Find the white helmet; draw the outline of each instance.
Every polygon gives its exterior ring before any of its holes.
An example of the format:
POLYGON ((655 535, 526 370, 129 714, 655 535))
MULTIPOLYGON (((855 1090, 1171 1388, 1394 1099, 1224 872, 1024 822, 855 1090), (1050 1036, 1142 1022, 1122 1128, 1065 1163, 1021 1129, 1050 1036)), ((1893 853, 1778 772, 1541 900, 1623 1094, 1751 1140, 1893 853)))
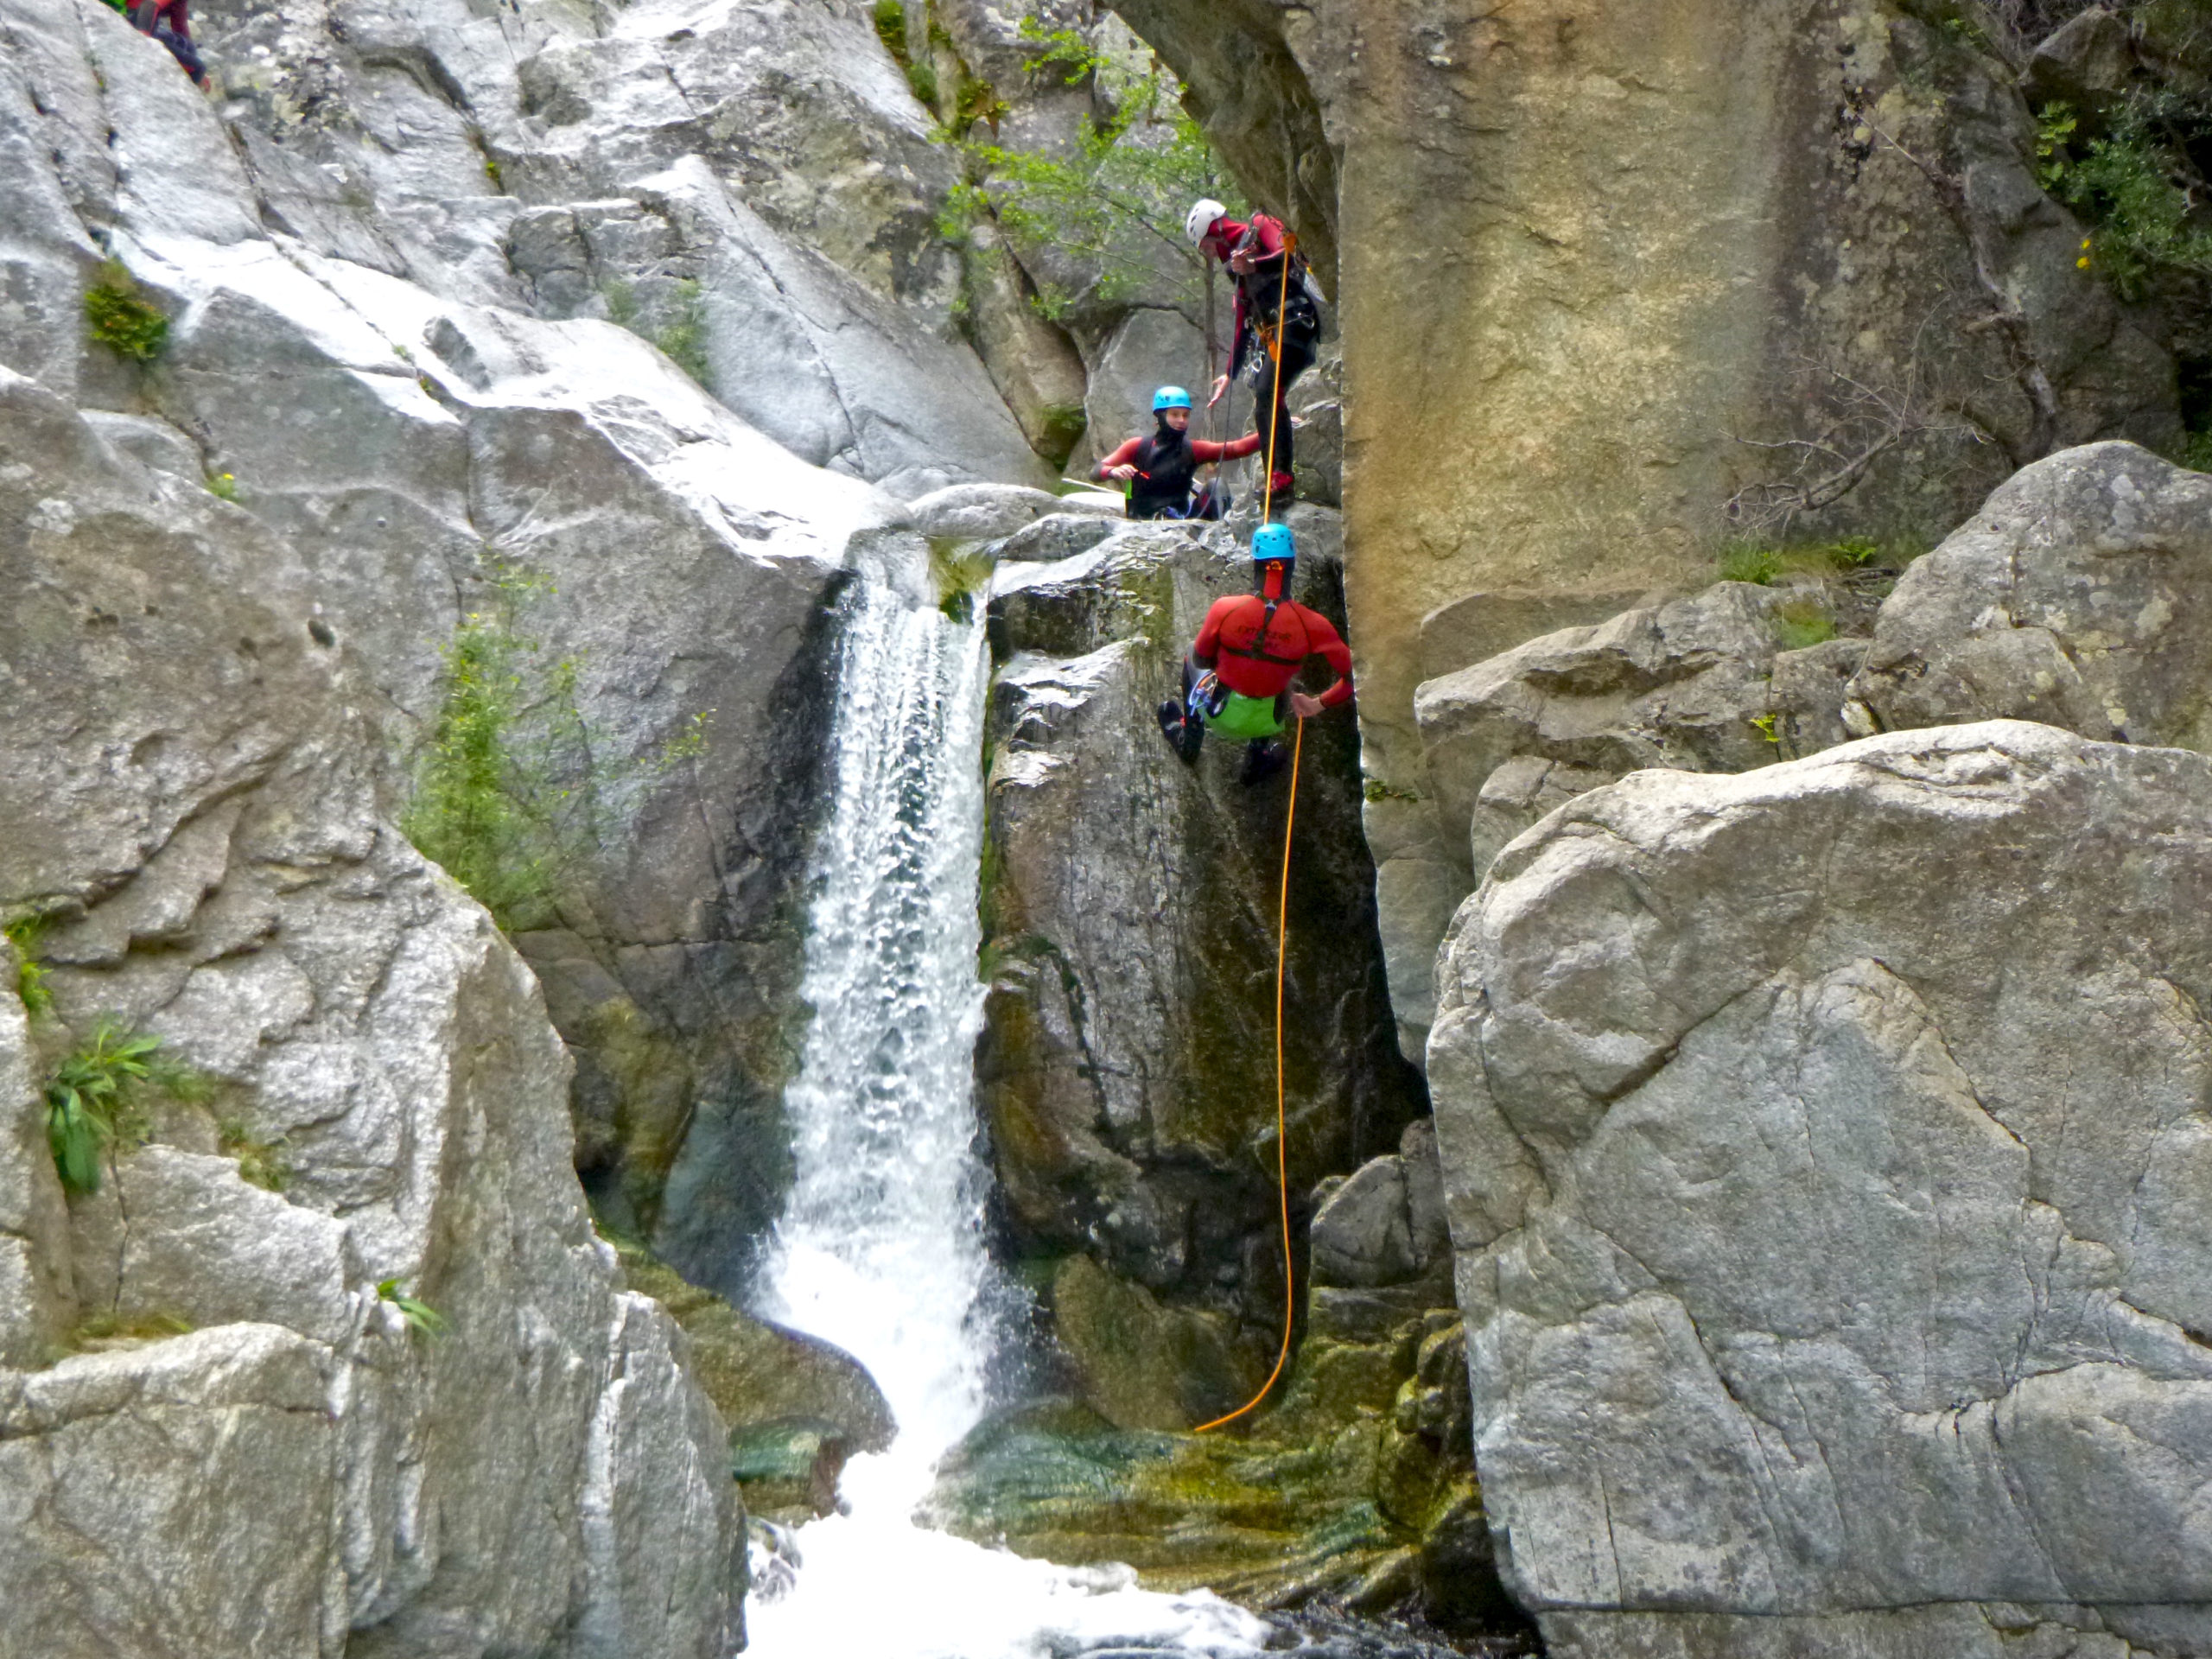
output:
POLYGON ((1226 216, 1228 210, 1222 202, 1211 199, 1201 199, 1192 206, 1186 218, 1185 227, 1189 240, 1194 245, 1201 243, 1215 222, 1226 216))

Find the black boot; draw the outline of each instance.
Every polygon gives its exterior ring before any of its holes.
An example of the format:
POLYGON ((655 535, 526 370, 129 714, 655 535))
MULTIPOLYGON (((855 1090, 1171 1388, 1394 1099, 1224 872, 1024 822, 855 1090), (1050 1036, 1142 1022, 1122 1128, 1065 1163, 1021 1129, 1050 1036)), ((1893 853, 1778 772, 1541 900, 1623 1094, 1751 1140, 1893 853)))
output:
POLYGON ((1253 740, 1247 745, 1239 776, 1239 782, 1248 787, 1255 785, 1273 777, 1283 768, 1288 759, 1288 751, 1281 742, 1271 740, 1253 740))
POLYGON ((1203 741, 1204 728, 1198 722, 1188 718, 1183 704, 1173 699, 1163 701, 1158 707, 1157 717, 1164 735, 1180 760, 1186 765, 1194 764, 1198 757, 1203 741))

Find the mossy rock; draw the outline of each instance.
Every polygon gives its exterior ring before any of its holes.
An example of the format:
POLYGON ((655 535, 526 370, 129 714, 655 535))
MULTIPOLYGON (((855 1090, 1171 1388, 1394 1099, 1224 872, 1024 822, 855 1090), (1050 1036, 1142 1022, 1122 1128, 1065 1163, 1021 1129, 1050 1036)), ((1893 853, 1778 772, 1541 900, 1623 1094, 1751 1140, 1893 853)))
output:
POLYGON ((1163 1304, 1144 1287, 1111 1274, 1087 1255, 1073 1255, 1064 1261, 1054 1278, 1052 1301, 1057 1336, 1079 1380, 1084 1400, 1116 1426, 1127 1429, 1185 1429, 1230 1410, 1250 1397, 1267 1376, 1268 1364, 1227 1315, 1163 1304))
POLYGON ((887 1450, 896 1433, 896 1421, 880 1389, 860 1363, 831 1344, 744 1313, 712 1292, 690 1285, 671 1268, 633 1244, 617 1245, 631 1288, 652 1296, 667 1308, 690 1338, 694 1370, 730 1430, 734 1449, 757 1431, 768 1433, 764 1445, 798 1426, 841 1438, 852 1453, 887 1450))

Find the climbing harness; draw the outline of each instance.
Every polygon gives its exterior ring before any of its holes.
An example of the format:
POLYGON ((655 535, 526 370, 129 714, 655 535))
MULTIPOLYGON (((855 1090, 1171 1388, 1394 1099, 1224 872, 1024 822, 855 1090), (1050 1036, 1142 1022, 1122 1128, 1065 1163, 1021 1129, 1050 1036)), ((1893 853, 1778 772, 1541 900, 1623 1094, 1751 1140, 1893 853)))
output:
MULTIPOLYGON (((1233 1412, 1198 1427, 1194 1432, 1202 1433, 1232 1422, 1251 1413, 1264 1401, 1287 1367, 1292 1340, 1295 1306, 1293 1242, 1287 1193, 1287 1124, 1283 1029, 1287 926, 1287 899, 1304 717, 1295 717, 1279 892, 1274 1012, 1278 1186, 1285 1282, 1285 1310, 1281 1345, 1273 1370, 1250 1400, 1233 1412)), ((1273 505, 1278 400, 1270 414, 1267 461, 1269 486, 1262 497, 1262 520, 1255 539, 1268 526, 1273 505)), ((1284 226, 1283 297, 1287 302, 1289 272, 1296 239, 1284 226)), ((1267 623, 1264 620, 1255 646, 1265 645, 1267 623)), ((1274 606, 1268 606, 1265 617, 1271 621, 1274 606)))

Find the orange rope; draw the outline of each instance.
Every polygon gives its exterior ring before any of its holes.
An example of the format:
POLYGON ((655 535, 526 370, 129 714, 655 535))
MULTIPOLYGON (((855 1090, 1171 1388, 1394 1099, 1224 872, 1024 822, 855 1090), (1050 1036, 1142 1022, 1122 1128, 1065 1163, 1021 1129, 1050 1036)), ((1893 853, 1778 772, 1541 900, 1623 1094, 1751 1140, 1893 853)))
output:
MULTIPOLYGON (((1287 901, 1299 767, 1302 747, 1303 718, 1296 721, 1279 893, 1277 967, 1275 979, 1274 1039, 1275 1048, 1278 1185, 1285 1276, 1285 1311, 1281 1343, 1274 1369, 1255 1395, 1236 1411, 1198 1427, 1193 1432, 1202 1433, 1247 1415, 1262 1403, 1286 1369, 1290 1351, 1295 1309, 1293 1242, 1287 1193, 1283 1020, 1287 927, 1287 901)), ((1294 238, 1286 226, 1283 229, 1282 283, 1269 355, 1274 365, 1266 477, 1262 486, 1262 525, 1270 519, 1277 437, 1281 413, 1281 340, 1294 238)))
POLYGON ((1194 1432, 1202 1433, 1248 1414, 1262 1403, 1286 1368, 1290 1351, 1294 1313, 1294 1283, 1290 1217, 1287 1201, 1287 1148, 1283 1039, 1287 901, 1299 767, 1302 747, 1303 718, 1297 719, 1279 894, 1277 970, 1275 979, 1275 1042, 1278 1184, 1283 1245, 1286 1305, 1281 1343, 1275 1365, 1264 1383, 1247 1403, 1230 1414, 1198 1427, 1194 1432))

